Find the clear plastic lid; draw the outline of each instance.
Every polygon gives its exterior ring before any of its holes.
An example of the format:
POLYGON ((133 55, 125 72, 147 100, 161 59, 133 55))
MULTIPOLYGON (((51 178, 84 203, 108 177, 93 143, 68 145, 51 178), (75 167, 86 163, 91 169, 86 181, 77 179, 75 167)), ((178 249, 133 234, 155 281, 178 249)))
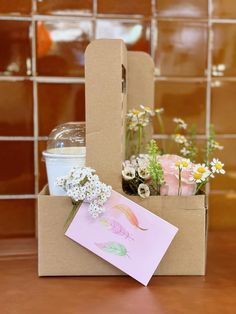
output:
POLYGON ((51 132, 48 139, 47 146, 47 151, 43 153, 49 154, 78 155, 85 154, 85 149, 86 145, 85 138, 86 131, 85 126, 85 122, 70 122, 68 123, 62 124, 54 128, 51 132))

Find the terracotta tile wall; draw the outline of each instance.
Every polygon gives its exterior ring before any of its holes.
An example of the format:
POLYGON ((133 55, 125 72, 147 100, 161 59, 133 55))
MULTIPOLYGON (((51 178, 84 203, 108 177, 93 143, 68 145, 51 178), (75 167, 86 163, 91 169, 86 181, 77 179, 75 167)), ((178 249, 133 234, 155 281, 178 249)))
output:
MULTIPOLYGON (((210 186, 210 229, 228 229, 236 227, 236 165, 235 161, 236 145, 235 108, 236 86, 236 63, 235 59, 236 37, 236 0, 122 0, 118 1, 96 0, 0 0, 0 189, 0 237, 29 236, 34 235, 35 197, 46 181, 44 164, 41 160, 41 153, 46 144, 46 136, 55 125, 72 120, 84 120, 84 51, 89 42, 95 38, 123 38, 130 50, 141 50, 150 53, 155 61, 156 106, 164 106, 166 113, 166 142, 171 131, 170 123, 173 117, 180 114, 188 123, 198 123, 198 145, 202 146, 211 122, 215 123, 219 139, 226 149, 218 154, 226 163, 227 175, 216 179, 210 186)), ((154 126, 158 138, 158 126, 154 126)))

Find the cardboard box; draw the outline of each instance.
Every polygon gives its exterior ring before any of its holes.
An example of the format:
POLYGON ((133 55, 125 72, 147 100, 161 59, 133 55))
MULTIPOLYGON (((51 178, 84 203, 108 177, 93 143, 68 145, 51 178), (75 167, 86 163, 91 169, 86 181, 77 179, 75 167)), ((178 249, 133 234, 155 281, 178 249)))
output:
MULTIPOLYGON (((86 89, 86 131, 87 165, 92 167, 96 170, 102 181, 112 185, 113 189, 122 193, 121 178, 122 163, 125 155, 125 116, 127 109, 133 108, 143 104, 152 106, 154 102, 154 64, 149 55, 141 52, 127 52, 122 40, 96 40, 87 47, 85 63, 86 89)), ((207 204, 206 197, 202 195, 188 197, 154 196, 144 200, 137 196, 126 196, 179 228, 179 231, 158 268, 155 274, 164 275, 205 275, 207 225, 207 204)), ((71 202, 69 198, 49 196, 46 187, 40 194, 38 200, 38 228, 39 250, 39 276, 62 275, 122 275, 120 271, 71 241, 64 236, 63 225, 71 209, 71 202)))
MULTIPOLYGON (((124 275, 121 271, 64 236, 64 224, 72 207, 70 197, 50 196, 46 186, 38 197, 38 270, 39 276, 54 276, 97 275, 124 275)), ((178 197, 156 196, 140 201, 140 198, 134 196, 129 198, 138 203, 179 228, 179 231, 166 253, 155 274, 162 275, 205 275, 206 245, 206 214, 207 214, 204 195, 188 197, 178 197)))

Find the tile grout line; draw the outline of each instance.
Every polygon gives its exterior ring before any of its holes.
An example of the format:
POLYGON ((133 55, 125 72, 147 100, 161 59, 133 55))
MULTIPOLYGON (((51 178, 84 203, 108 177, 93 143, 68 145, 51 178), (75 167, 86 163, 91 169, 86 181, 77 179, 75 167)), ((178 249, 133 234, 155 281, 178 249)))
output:
POLYGON ((39 172, 38 161, 38 98, 37 81, 35 80, 36 74, 36 52, 36 24, 34 20, 32 20, 32 37, 31 41, 32 49, 32 64, 33 84, 33 111, 34 131, 34 187, 35 195, 37 195, 39 191, 39 186, 38 179, 39 175, 38 170, 39 172))
POLYGON ((93 29, 93 34, 92 39, 94 40, 96 39, 97 23, 97 17, 96 19, 97 13, 97 0, 93 0, 93 23, 92 21, 93 25, 92 23, 93 29))
POLYGON ((32 12, 34 15, 37 11, 37 0, 31 0, 32 6, 32 12))
MULTIPOLYGON (((32 81, 34 80, 40 83, 63 83, 67 84, 68 83, 75 84, 79 83, 84 84, 85 82, 85 78, 83 77, 66 77, 40 76, 1 76, 0 74, 0 82, 3 81, 13 81, 11 82, 20 81, 32 81)), ((184 77, 176 76, 161 76, 155 75, 155 81, 162 81, 183 82, 190 82, 188 83, 197 82, 207 82, 207 76, 205 77, 198 77, 182 76, 184 77)), ((224 82, 236 82, 236 77, 228 77, 226 76, 222 77, 212 76, 210 81, 217 80, 224 82)))
MULTIPOLYGON (((48 140, 48 136, 36 136, 38 137, 30 136, 0 136, 0 141, 35 141, 33 140, 42 141, 46 141, 48 140)), ((217 134, 216 136, 217 138, 226 139, 236 139, 236 134, 217 134)), ((205 132, 204 136, 203 134, 198 134, 196 135, 197 139, 201 139, 203 138, 205 139, 207 137, 205 132)), ((167 134, 162 134, 154 133, 154 136, 156 136, 160 138, 161 136, 166 137, 171 136, 167 134)))
MULTIPOLYGON (((90 14, 83 13, 76 15, 60 15, 34 14, 34 12, 32 16, 17 16, 11 15, 9 16, 0 14, 0 20, 11 21, 27 21, 31 22, 32 20, 37 21, 75 21, 75 22, 79 19, 92 19, 94 16, 99 19, 111 19, 123 21, 130 21, 130 22, 134 21, 145 20, 153 18, 157 18, 162 21, 177 22, 184 22, 182 21, 193 23, 199 22, 203 22, 207 23, 210 18, 179 17, 175 17, 161 16, 156 13, 148 17, 142 15, 128 14, 100 14, 102 13, 90 14)), ((236 24, 236 18, 229 19, 231 18, 211 18, 211 22, 217 24, 228 23, 232 24, 236 24)))
MULTIPOLYGON (((208 138, 210 129, 211 119, 211 89, 212 77, 211 73, 212 69, 212 26, 211 18, 212 14, 212 5, 211 0, 208 0, 208 32, 207 51, 207 81, 206 100, 206 127, 206 138, 208 138)), ((210 184, 209 182, 206 186, 206 193, 209 194, 211 190, 210 188, 210 184)))
POLYGON ((40 136, 36 137, 32 136, 0 136, 0 141, 29 141, 40 140, 44 141, 48 140, 48 136, 40 136))
MULTIPOLYGON (((151 50, 150 53, 152 58, 155 64, 155 53, 157 46, 158 36, 158 26, 157 21, 155 17, 155 14, 156 0, 148 0, 151 1, 151 8, 152 12, 151 17, 151 23, 150 30, 151 28, 150 41, 150 46, 151 50)), ((155 74, 155 69, 154 72, 155 74)))
POLYGON ((38 76, 34 75, 30 76, 1 76, 0 74, 0 82, 3 81, 14 81, 12 82, 19 81, 34 81, 34 80, 41 83, 85 83, 85 78, 83 77, 62 77, 38 76))
POLYGON ((0 200, 5 200, 20 199, 34 199, 38 196, 34 194, 15 194, 17 195, 11 194, 7 195, 3 194, 0 195, 0 200))

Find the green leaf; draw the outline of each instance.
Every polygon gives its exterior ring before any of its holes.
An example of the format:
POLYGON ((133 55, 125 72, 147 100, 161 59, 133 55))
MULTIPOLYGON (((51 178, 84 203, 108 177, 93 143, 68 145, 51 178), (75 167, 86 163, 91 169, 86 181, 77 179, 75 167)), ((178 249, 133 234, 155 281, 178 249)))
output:
POLYGON ((126 247, 122 244, 115 242, 108 242, 104 243, 96 243, 94 244, 105 252, 120 256, 127 256, 128 254, 126 247))

